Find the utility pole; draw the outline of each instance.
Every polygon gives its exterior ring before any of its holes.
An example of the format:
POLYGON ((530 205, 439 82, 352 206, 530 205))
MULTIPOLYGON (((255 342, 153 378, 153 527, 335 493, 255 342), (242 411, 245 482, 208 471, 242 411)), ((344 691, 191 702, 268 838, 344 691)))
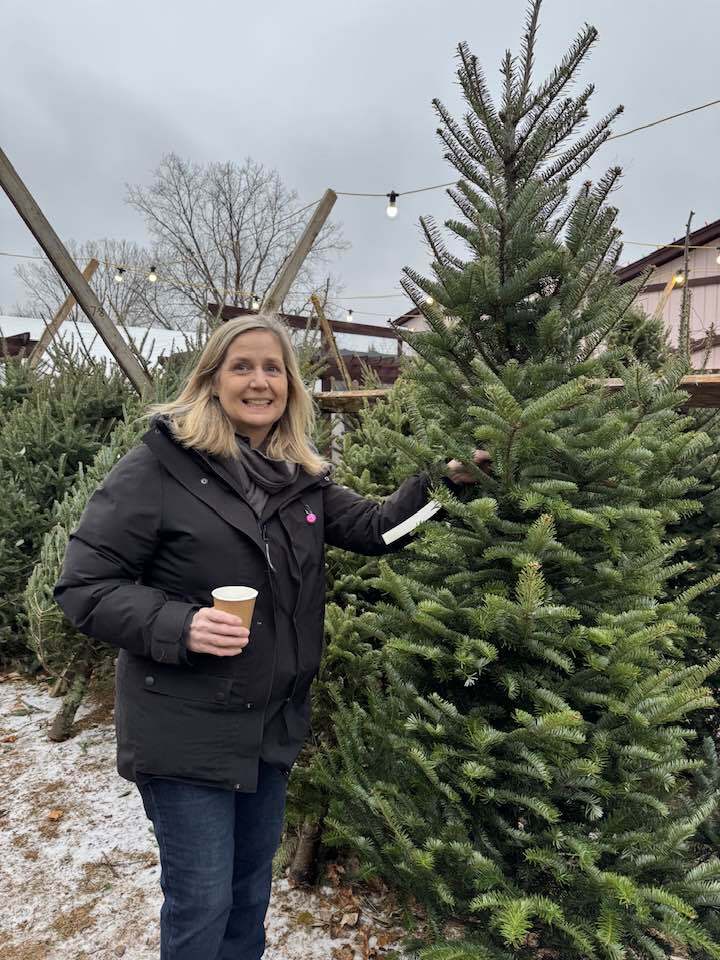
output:
MULTIPOLYGON (((64 302, 50 323, 46 325, 45 329, 29 357, 29 364, 31 368, 35 368, 62 324, 67 318, 77 301, 72 294, 68 294, 64 302)), ((98 261, 92 257, 82 272, 84 279, 89 283, 99 265, 98 261)))
POLYGON ((104 310, 97 297, 10 162, 5 153, 0 148, 0 184, 82 310, 96 329, 137 392, 141 395, 152 389, 152 381, 118 331, 116 326, 104 310))
POLYGON ((332 189, 327 189, 304 230, 293 253, 289 256, 282 268, 275 282, 266 296, 261 307, 261 315, 276 314, 279 310, 314 242, 327 219, 337 199, 337 195, 332 189))

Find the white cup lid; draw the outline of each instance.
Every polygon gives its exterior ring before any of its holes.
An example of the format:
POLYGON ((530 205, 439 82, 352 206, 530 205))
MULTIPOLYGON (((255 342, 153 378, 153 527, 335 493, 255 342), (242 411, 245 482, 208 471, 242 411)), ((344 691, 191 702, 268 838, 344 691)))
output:
POLYGON ((255 599, 258 595, 258 591, 253 588, 242 586, 224 586, 212 590, 212 597, 218 600, 231 601, 238 601, 255 599))

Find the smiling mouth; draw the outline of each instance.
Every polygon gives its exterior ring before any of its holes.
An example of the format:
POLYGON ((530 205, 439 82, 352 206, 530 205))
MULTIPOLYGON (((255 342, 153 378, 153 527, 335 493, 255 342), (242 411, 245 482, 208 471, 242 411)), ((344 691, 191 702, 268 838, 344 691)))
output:
POLYGON ((271 399, 255 400, 249 400, 245 399, 241 401, 244 405, 256 407, 263 407, 271 405, 273 401, 271 399))

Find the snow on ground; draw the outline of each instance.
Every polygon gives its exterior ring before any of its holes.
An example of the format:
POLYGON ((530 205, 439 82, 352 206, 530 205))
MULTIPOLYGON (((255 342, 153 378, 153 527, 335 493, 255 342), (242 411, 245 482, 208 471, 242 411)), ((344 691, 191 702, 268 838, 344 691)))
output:
MULTIPOLYGON (((14 673, 0 676, 0 954, 3 960, 155 960, 159 955, 159 912, 162 900, 156 843, 136 788, 116 775, 111 690, 87 699, 78 713, 75 737, 61 744, 49 742, 45 731, 60 702, 49 695, 48 682, 32 683, 14 673)), ((376 960, 401 957, 398 918, 379 897, 342 886, 342 873, 336 873, 334 884, 312 891, 291 888, 286 879, 276 880, 268 916, 266 960, 376 960)))

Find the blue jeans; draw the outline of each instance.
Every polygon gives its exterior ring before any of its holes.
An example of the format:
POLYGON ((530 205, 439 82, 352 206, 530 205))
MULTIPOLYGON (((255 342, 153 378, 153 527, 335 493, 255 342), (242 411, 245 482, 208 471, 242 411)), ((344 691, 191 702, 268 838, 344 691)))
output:
POLYGON ((160 920, 160 960, 260 960, 265 948, 264 920, 270 897, 272 861, 280 841, 284 818, 287 778, 281 771, 260 761, 257 792, 253 794, 183 783, 158 777, 141 781, 138 786, 148 818, 152 821, 159 847, 161 870, 160 882, 164 897, 160 920))

